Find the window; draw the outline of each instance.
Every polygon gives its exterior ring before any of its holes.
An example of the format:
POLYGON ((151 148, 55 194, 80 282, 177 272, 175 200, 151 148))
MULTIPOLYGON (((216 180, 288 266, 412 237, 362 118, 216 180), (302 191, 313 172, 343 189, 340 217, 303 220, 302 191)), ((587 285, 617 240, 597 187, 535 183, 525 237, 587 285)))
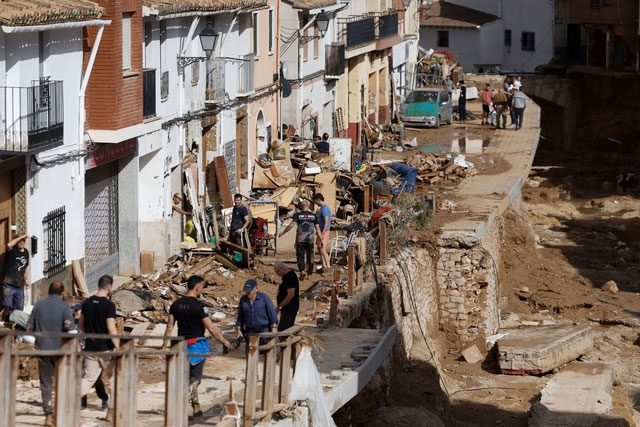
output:
POLYGON ((64 206, 48 213, 43 220, 44 242, 44 272, 48 278, 64 270, 66 262, 65 249, 65 208, 64 206))
POLYGON ((521 43, 521 50, 524 51, 535 51, 535 33, 533 32, 522 32, 521 43))
POLYGON ((504 33, 504 46, 507 47, 511 47, 511 30, 505 30, 504 33))
POLYGON ((253 15, 253 43, 252 41, 253 47, 253 54, 257 56, 258 56, 258 35, 259 31, 258 24, 258 14, 259 13, 255 12, 251 15, 253 15))
POLYGON ((591 0, 590 5, 591 3, 591 9, 596 9, 596 10, 600 9, 600 0, 591 0))
POLYGON ((132 13, 123 13, 122 18, 122 67, 123 71, 131 71, 131 23, 132 13))
POLYGON ((270 8, 269 13, 269 52, 273 54, 274 48, 274 41, 275 37, 274 32, 274 10, 270 8))
POLYGON ((438 31, 437 34, 437 47, 449 47, 449 31, 438 31))

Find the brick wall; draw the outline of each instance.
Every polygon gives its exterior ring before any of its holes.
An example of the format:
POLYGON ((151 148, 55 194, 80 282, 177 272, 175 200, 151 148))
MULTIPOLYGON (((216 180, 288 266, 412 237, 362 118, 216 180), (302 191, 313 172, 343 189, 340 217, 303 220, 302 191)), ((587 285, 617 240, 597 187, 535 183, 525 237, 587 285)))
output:
MULTIPOLYGON (((112 24, 105 28, 87 90, 85 103, 87 111, 86 122, 86 129, 98 129, 115 130, 141 123, 143 118, 142 77, 142 42, 143 32, 141 0, 96 0, 98 4, 105 8, 106 13, 103 19, 111 20, 112 24), (128 12, 133 13, 131 23, 131 72, 123 73, 122 68, 122 14, 128 12)), ((86 67, 97 33, 97 29, 92 27, 85 27, 84 60, 86 67)))

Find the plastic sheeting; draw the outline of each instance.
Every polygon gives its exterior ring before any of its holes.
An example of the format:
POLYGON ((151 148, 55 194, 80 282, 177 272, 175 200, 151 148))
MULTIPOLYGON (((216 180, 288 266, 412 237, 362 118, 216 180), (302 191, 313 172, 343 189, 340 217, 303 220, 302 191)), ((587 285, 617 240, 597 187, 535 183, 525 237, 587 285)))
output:
POLYGON ((315 427, 336 427, 325 399, 320 375, 314 362, 311 353, 311 348, 305 345, 297 359, 295 372, 289 396, 290 400, 305 400, 309 401, 312 418, 312 425, 315 427))

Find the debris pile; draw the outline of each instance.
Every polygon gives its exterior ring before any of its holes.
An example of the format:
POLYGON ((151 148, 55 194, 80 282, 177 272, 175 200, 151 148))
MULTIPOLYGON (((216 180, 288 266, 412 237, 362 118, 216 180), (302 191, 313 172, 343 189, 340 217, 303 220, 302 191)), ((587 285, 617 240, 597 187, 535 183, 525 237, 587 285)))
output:
POLYGON ((418 169, 418 177, 428 184, 434 184, 442 181, 457 182, 465 178, 476 174, 477 170, 473 166, 473 164, 465 160, 463 156, 457 156, 453 158, 449 155, 438 155, 431 153, 423 153, 415 156, 408 160, 407 164, 418 169))

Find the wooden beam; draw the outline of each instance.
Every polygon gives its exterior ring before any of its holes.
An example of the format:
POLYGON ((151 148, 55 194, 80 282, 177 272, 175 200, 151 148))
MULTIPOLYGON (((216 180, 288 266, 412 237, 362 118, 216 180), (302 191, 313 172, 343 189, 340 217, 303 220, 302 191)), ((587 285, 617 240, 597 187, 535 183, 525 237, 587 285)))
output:
POLYGON ((388 240, 386 222, 382 218, 379 222, 379 252, 380 264, 383 265, 388 262, 388 240))
POLYGON ((250 254, 250 250, 241 246, 237 245, 226 240, 221 240, 219 243, 220 248, 226 252, 235 251, 239 252, 243 255, 242 268, 249 268, 250 254))
POLYGON ((259 352, 258 348, 259 344, 259 336, 249 336, 249 348, 247 354, 247 361, 245 379, 245 387, 243 413, 243 427, 254 427, 253 418, 256 411, 257 384, 258 378, 259 352))
POLYGON ((84 273, 80 264, 80 260, 72 260, 72 270, 74 279, 82 295, 79 295, 84 298, 88 298, 90 294, 87 285, 85 278, 84 273))
POLYGON ((165 426, 187 427, 188 423, 188 365, 186 343, 184 340, 175 340, 171 342, 171 349, 176 353, 167 356, 167 363, 165 393, 165 426), (173 393, 169 393, 168 390, 173 390, 173 393))
POLYGON ((125 353, 116 356, 115 379, 115 418, 114 422, 115 426, 130 426, 137 425, 137 355, 135 354, 134 339, 120 339, 120 350, 125 353))
POLYGON ((349 245, 347 249, 347 266, 348 272, 347 290, 348 296, 353 296, 355 285, 355 274, 356 276, 355 267, 356 264, 355 259, 355 245, 349 245))
MULTIPOLYGON (((277 367, 276 362, 278 350, 277 348, 272 348, 271 350, 267 350, 265 354, 262 395, 262 402, 261 409, 267 413, 262 418, 263 423, 271 421, 274 404, 274 399, 277 398, 276 381, 276 369, 277 367)), ((270 341, 276 341, 278 338, 271 338, 270 341)))
POLYGON ((18 369, 13 367, 15 363, 12 354, 12 347, 13 335, 7 334, 5 335, 0 335, 0 412, 4 425, 11 426, 15 425, 16 377, 18 369))
POLYGON ((55 373, 55 425, 80 425, 80 403, 78 397, 80 393, 82 358, 76 353, 79 346, 76 338, 62 338, 61 350, 65 351, 64 355, 57 358, 55 373))
POLYGON ((291 364, 292 348, 291 337, 287 337, 285 341, 286 345, 282 352, 280 360, 280 369, 279 388, 278 403, 289 404, 289 397, 291 377, 291 364))
POLYGON ((231 192, 229 180, 227 173, 227 168, 225 160, 223 156, 219 156, 214 158, 216 181, 219 190, 223 205, 225 208, 229 208, 233 206, 233 198, 231 192))

